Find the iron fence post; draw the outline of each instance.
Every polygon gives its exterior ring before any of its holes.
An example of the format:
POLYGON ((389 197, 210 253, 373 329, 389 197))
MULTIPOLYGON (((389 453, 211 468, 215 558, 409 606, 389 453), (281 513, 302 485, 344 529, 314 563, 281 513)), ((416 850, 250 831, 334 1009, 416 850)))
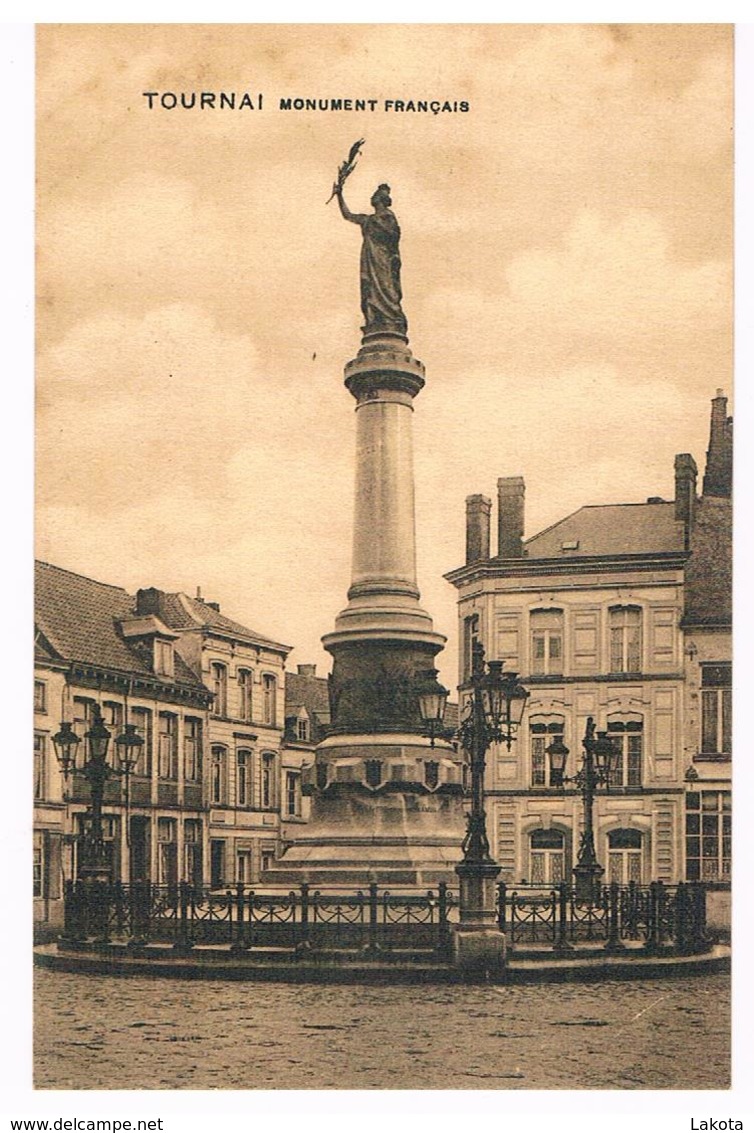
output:
POLYGON ((568 922, 568 914, 569 892, 566 882, 560 882, 558 887, 557 896, 557 933, 555 937, 554 948, 559 953, 570 951, 572 947, 569 943, 567 938, 568 922))
POLYGON ((375 954, 378 950, 378 887, 376 883, 372 882, 369 886, 369 951, 375 954))
POLYGON ((647 914, 647 938, 645 946, 646 951, 657 951, 658 947, 658 910, 659 902, 657 886, 657 882, 651 882, 649 888, 647 914))
POLYGON ((608 902, 608 933, 605 948, 606 952, 614 952, 622 950, 623 946, 620 936, 619 905, 620 901, 620 894, 618 882, 612 881, 606 891, 608 902))
POLYGON ((450 954, 451 948, 451 942, 448 913, 448 900, 447 883, 441 880, 438 884, 438 931, 439 951, 441 959, 447 959, 450 954))
POLYGON ((500 881, 497 885, 497 906, 498 928, 501 933, 505 933, 506 929, 506 911, 507 889, 505 881, 500 881))

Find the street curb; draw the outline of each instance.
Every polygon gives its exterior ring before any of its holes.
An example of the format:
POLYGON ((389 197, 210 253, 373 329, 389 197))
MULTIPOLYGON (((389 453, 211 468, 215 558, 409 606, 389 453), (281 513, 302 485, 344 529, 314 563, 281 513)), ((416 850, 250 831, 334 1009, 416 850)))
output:
POLYGON ((392 963, 346 959, 335 962, 306 960, 259 960, 252 957, 224 959, 228 952, 205 956, 130 956, 123 946, 110 946, 106 952, 59 950, 56 944, 34 947, 33 960, 36 967, 57 971, 124 977, 168 978, 300 983, 385 984, 451 984, 481 982, 509 985, 544 982, 597 982, 607 979, 629 980, 683 977, 730 970, 731 949, 720 944, 701 956, 604 956, 585 958, 515 960, 511 955, 504 976, 463 973, 448 963, 392 963))

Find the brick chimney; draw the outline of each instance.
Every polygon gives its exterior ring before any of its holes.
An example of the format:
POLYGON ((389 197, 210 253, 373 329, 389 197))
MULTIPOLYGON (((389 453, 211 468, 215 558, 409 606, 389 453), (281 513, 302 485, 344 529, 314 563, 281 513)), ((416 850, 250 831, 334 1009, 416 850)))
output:
POLYGON ((468 496, 466 500, 466 563, 468 564, 489 559, 490 555, 490 534, 491 500, 483 495, 477 494, 468 496))
POLYGON ((719 388, 711 404, 710 438, 707 453, 702 493, 706 496, 729 498, 732 494, 733 431, 732 418, 727 416, 727 398, 719 388))
POLYGON ((676 454, 674 465, 675 473, 675 520, 684 524, 684 545, 688 550, 690 533, 694 523, 696 499, 696 491, 698 471, 696 463, 692 455, 687 453, 676 454))
POLYGON ((136 599, 136 612, 138 616, 159 615, 160 611, 160 601, 163 593, 157 588, 150 587, 137 590, 136 599))
POLYGON ((298 664, 297 669, 298 675, 309 677, 316 677, 316 664, 305 663, 307 664, 298 664))
POLYGON ((523 556, 525 482, 522 476, 498 478, 498 555, 502 558, 515 558, 523 556))

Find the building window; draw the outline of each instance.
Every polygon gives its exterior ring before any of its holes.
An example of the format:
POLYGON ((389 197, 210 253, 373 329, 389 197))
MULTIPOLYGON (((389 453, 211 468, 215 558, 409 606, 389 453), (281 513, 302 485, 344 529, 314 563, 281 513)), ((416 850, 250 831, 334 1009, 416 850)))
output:
POLYGON ((210 884, 212 888, 219 888, 225 883, 225 841, 220 839, 213 839, 210 843, 210 884))
POLYGON ((131 709, 131 721, 135 727, 137 733, 144 741, 139 752, 134 772, 135 775, 147 778, 151 777, 152 769, 152 711, 142 707, 135 707, 131 709))
POLYGON ((640 831, 628 828, 611 831, 608 835, 608 860, 607 881, 625 885, 633 882, 640 884, 642 880, 642 836, 640 831))
POLYGON ((701 677, 702 689, 701 693, 702 705, 701 754, 730 758, 732 750, 732 669, 730 662, 722 664, 703 664, 701 677))
POLYGON ((201 780, 202 770, 202 743, 201 720, 193 717, 185 717, 183 725, 184 769, 184 777, 186 781, 197 782, 201 780))
POLYGON ((221 805, 225 803, 226 795, 226 778, 227 752, 225 748, 216 744, 212 749, 212 766, 210 795, 212 804, 221 805))
POLYGON ((610 786, 638 788, 642 786, 643 726, 641 721, 608 721, 608 736, 618 753, 610 778, 610 786))
POLYGON ((158 774, 161 779, 177 780, 178 776, 178 743, 177 716, 171 713, 159 713, 158 753, 158 774))
POLYGON ((286 774, 286 815, 290 817, 295 817, 301 815, 301 782, 300 773, 289 771, 286 774))
POLYGON ((309 742, 310 738, 310 721, 306 718, 299 718, 297 722, 297 738, 299 742, 309 742))
POLYGON ((545 830, 534 830, 530 836, 530 879, 532 884, 539 885, 551 885, 558 884, 564 880, 565 874, 565 840, 562 832, 552 829, 545 830))
POLYGON ((252 881, 252 854, 251 849, 238 849, 236 859, 236 879, 238 883, 247 884, 252 881))
POLYGON ((546 753, 547 748, 557 737, 562 741, 564 730, 564 719, 547 722, 541 721, 533 721, 530 725, 531 781, 532 787, 540 787, 553 786, 550 770, 549 758, 546 753))
POLYGON ((184 879, 195 888, 201 889, 203 881, 202 858, 202 825, 200 819, 187 819, 184 823, 184 879))
POLYGON ((172 642, 166 641, 155 637, 154 646, 154 659, 155 673, 170 677, 174 676, 174 647, 172 642))
POLYGON ((41 799, 45 797, 46 761, 46 735, 35 732, 34 739, 34 799, 41 799))
POLYGON ((262 807, 265 809, 271 809, 274 805, 274 777, 275 755, 272 753, 265 753, 262 758, 262 807))
POLYGON ((211 681, 211 686, 214 697, 212 712, 213 715, 223 717, 227 716, 227 670, 226 666, 218 662, 213 662, 210 667, 211 681))
POLYGON ((263 873, 271 869, 273 865, 275 856, 273 850, 269 848, 263 848, 261 852, 261 869, 263 873))
POLYGON ((239 669, 237 674, 239 703, 239 716, 242 721, 247 722, 252 722, 252 693, 253 683, 252 672, 247 669, 239 669))
POLYGON ((252 753, 248 750, 238 750, 237 755, 237 806, 242 807, 249 807, 253 806, 252 791, 252 753))
POLYGON ((34 713, 46 713, 47 709, 47 689, 46 682, 41 680, 34 680, 34 713))
POLYGON ((642 629, 642 613, 639 607, 626 606, 610 608, 610 671, 614 673, 637 673, 641 671, 642 629))
POLYGON ((35 831, 33 837, 33 897, 43 897, 44 855, 44 839, 42 831, 35 831))
POLYGON ((176 819, 169 818, 159 818, 157 834, 158 848, 158 878, 159 884, 174 887, 178 884, 176 826, 176 819))
POLYGON ((264 723, 273 726, 276 724, 276 704, 277 682, 275 676, 266 673, 263 678, 264 723))
POLYGON ((563 675, 563 611, 556 609, 532 611, 530 619, 531 633, 531 675, 563 675))
POLYGON ((467 681, 471 676, 472 671, 474 644, 479 640, 480 626, 480 619, 478 614, 474 614, 464 618, 463 629, 463 680, 467 681))
POLYGON ((730 883, 731 867, 731 793, 723 791, 687 792, 686 799, 686 876, 688 881, 721 882, 730 883))

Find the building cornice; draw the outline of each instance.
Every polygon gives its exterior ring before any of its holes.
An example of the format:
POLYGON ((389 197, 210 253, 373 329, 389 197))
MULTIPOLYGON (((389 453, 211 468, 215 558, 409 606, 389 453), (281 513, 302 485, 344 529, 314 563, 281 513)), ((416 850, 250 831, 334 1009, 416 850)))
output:
POLYGON ((525 557, 505 560, 484 560, 462 566, 444 574, 444 578, 456 587, 480 579, 537 577, 546 575, 565 576, 598 574, 610 571, 625 573, 632 571, 643 571, 682 569, 689 558, 689 551, 671 551, 637 555, 599 555, 568 558, 529 559, 525 557))

